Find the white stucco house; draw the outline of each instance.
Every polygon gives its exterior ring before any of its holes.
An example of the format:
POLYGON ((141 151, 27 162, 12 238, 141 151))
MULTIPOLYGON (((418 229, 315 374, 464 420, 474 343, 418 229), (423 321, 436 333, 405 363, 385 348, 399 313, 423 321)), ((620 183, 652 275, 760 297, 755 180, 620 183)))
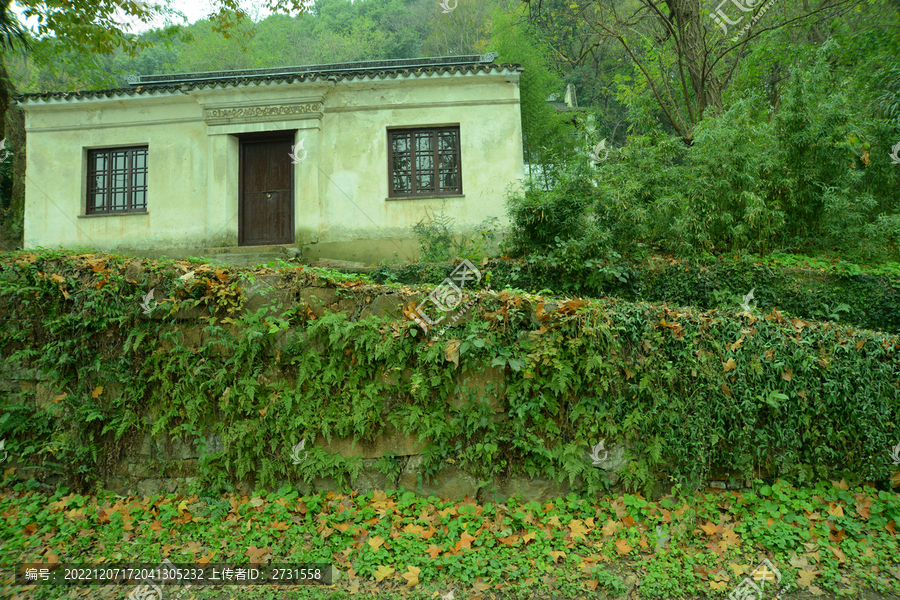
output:
POLYGON ((126 88, 93 91, 32 93, 15 98, 26 115, 27 169, 24 246, 57 248, 84 246, 106 251, 310 244, 314 255, 355 260, 377 260, 398 252, 414 257, 418 244, 411 228, 429 212, 443 209, 463 232, 494 216, 506 224, 505 191, 524 174, 519 91, 520 65, 495 64, 496 52, 483 56, 444 57, 237 71, 130 77, 126 88))

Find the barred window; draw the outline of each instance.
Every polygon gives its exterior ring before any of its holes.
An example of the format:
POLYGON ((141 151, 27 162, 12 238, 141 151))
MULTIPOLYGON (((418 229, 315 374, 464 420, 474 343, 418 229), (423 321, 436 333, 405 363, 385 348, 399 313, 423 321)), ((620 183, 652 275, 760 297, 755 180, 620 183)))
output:
POLYGON ((109 214, 147 211, 148 146, 97 150, 91 150, 88 154, 88 175, 87 214, 109 214))
POLYGON ((391 151, 389 168, 391 181, 389 197, 396 198, 425 196, 462 195, 459 137, 459 126, 441 128, 392 130, 388 132, 391 151))

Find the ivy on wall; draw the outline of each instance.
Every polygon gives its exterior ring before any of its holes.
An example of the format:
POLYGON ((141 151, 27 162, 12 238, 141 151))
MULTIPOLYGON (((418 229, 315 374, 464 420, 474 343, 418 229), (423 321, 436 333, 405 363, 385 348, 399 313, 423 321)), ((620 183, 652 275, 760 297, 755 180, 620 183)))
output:
MULTIPOLYGON (((507 287, 533 291, 545 290, 590 297, 614 296, 633 301, 658 302, 708 309, 719 307, 737 307, 741 297, 752 290, 760 310, 776 308, 784 313, 807 319, 826 319, 868 329, 900 334, 900 265, 895 264, 870 272, 854 264, 841 261, 822 261, 789 255, 775 256, 763 262, 752 256, 700 259, 650 258, 642 260, 619 258, 565 262, 554 256, 532 255, 524 260, 495 259, 489 263, 493 287, 501 289, 507 287)), ((374 281, 394 281, 408 284, 439 283, 453 267, 437 268, 430 265, 413 264, 400 267, 381 267, 370 274, 374 281)))
MULTIPOLYGON (((714 471, 745 478, 763 473, 802 482, 821 477, 885 483, 890 477, 889 449, 897 444, 895 417, 900 399, 900 337, 789 317, 776 311, 748 313, 683 309, 616 299, 545 301, 539 296, 507 291, 484 292, 466 319, 435 342, 410 321, 321 310, 291 299, 312 285, 333 289, 333 297, 366 303, 385 291, 407 298, 424 298, 428 291, 368 285, 354 277, 294 268, 279 271, 282 282, 269 303, 253 307, 245 292, 253 276, 191 263, 142 263, 117 257, 42 250, 3 255, 0 273, 0 343, 6 380, 14 376, 41 382, 37 389, 4 394, 0 431, 8 450, 37 467, 66 474, 74 484, 91 485, 146 432, 180 437, 203 448, 199 477, 213 491, 250 479, 260 486, 330 476, 346 484, 360 470, 360 463, 307 443, 308 460, 294 466, 288 452, 302 439, 345 437, 372 439, 389 424, 426 442, 423 478, 438 472, 449 459, 484 481, 513 474, 566 478, 592 493, 609 487, 611 481, 586 458, 586 448, 605 438, 608 446, 624 447, 627 466, 619 478, 629 488, 648 490, 659 482, 698 485, 714 471), (498 415, 460 375, 500 368, 504 380, 492 393, 505 411, 498 415), (160 301, 148 318, 140 308, 151 286, 160 301), (209 452, 208 436, 221 436, 223 449, 209 452)), ((396 468, 388 457, 378 462, 386 472, 396 468)))

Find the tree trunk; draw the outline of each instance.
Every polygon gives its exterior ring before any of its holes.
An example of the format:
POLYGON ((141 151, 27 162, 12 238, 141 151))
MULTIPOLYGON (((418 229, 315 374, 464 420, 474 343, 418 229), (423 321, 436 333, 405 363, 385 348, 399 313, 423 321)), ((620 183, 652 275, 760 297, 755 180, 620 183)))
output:
MULTIPOLYGON (((17 93, 10 80, 4 63, 0 59, 0 112, 0 116, 0 140, 5 140, 5 149, 13 153, 12 162, 12 188, 10 204, 6 209, 0 209, 0 250, 6 251, 19 248, 23 246, 25 185, 25 126, 24 113, 16 106, 10 107, 11 97, 17 93)), ((3 175, 0 171, 0 186, 3 182, 3 175)))
POLYGON ((675 0, 669 4, 678 32, 678 38, 681 48, 681 57, 687 69, 697 108, 695 115, 695 123, 700 121, 705 115, 706 109, 711 107, 716 111, 722 111, 722 85, 712 73, 708 59, 709 54, 704 39, 704 30, 699 0, 675 0))

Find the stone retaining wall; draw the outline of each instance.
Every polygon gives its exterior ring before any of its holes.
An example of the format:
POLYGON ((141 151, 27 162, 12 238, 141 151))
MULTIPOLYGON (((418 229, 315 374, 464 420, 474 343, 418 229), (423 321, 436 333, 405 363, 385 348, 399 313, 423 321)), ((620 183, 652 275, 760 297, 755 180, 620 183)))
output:
MULTIPOLYGON (((328 452, 361 461, 358 477, 342 486, 330 479, 316 478, 309 484, 299 484, 300 493, 327 490, 341 491, 403 488, 443 498, 473 497, 483 502, 501 500, 518 495, 525 501, 564 496, 580 486, 581 482, 557 482, 543 478, 513 477, 483 483, 448 460, 433 479, 422 478, 423 452, 428 443, 389 427, 373 440, 359 440, 350 438, 326 440, 319 435, 311 444, 328 452), (390 455, 395 461, 393 472, 387 475, 375 468, 376 461, 390 455)), ((188 486, 198 478, 202 446, 209 453, 222 452, 223 440, 215 435, 187 442, 165 437, 154 439, 146 432, 128 445, 124 455, 113 462, 103 486, 121 495, 148 495, 188 491, 188 486)), ((371 315, 402 318, 402 309, 413 299, 420 301, 423 294, 386 291, 382 286, 366 286, 354 289, 350 295, 332 287, 306 287, 298 291, 282 287, 279 276, 258 276, 253 284, 244 284, 247 301, 242 312, 251 313, 279 302, 285 305, 299 303, 315 316, 334 311, 349 312, 357 319, 371 315)), ((470 372, 464 368, 456 375, 461 391, 449 404, 459 409, 470 394, 491 406, 497 419, 505 419, 505 382, 502 368, 489 368, 482 372, 470 372)), ((14 372, 0 360, 0 394, 32 400, 39 411, 52 404, 56 395, 47 376, 34 370, 14 372)), ((182 345, 199 348, 206 336, 197 322, 201 309, 179 310, 175 315, 182 345)), ((25 478, 33 477, 47 485, 59 482, 59 475, 41 470, 28 470, 27 464, 10 455, 3 468, 13 467, 25 478)), ((600 466, 615 482, 626 463, 625 448, 610 445, 608 458, 600 466)), ((146 319, 162 319, 169 307, 161 303, 146 319)), ((262 376, 268 380, 284 377, 281 371, 271 370, 262 376)), ((143 272, 140 264, 128 266, 136 280, 143 272)), ((720 479, 710 483, 715 487, 739 487, 720 479)), ((105 397, 115 396, 117 392, 113 383, 104 392, 105 397)), ((462 325, 470 316, 460 313, 455 323, 462 325)), ((244 482, 239 487, 245 493, 251 491, 250 483, 244 482)), ((285 342, 283 337, 275 340, 275 349, 285 342)), ((543 311, 555 310, 555 306, 545 303, 543 311)), ((412 373, 404 372, 399 377, 409 377, 412 373)), ((655 491, 660 494, 665 491, 660 487, 655 491)))

